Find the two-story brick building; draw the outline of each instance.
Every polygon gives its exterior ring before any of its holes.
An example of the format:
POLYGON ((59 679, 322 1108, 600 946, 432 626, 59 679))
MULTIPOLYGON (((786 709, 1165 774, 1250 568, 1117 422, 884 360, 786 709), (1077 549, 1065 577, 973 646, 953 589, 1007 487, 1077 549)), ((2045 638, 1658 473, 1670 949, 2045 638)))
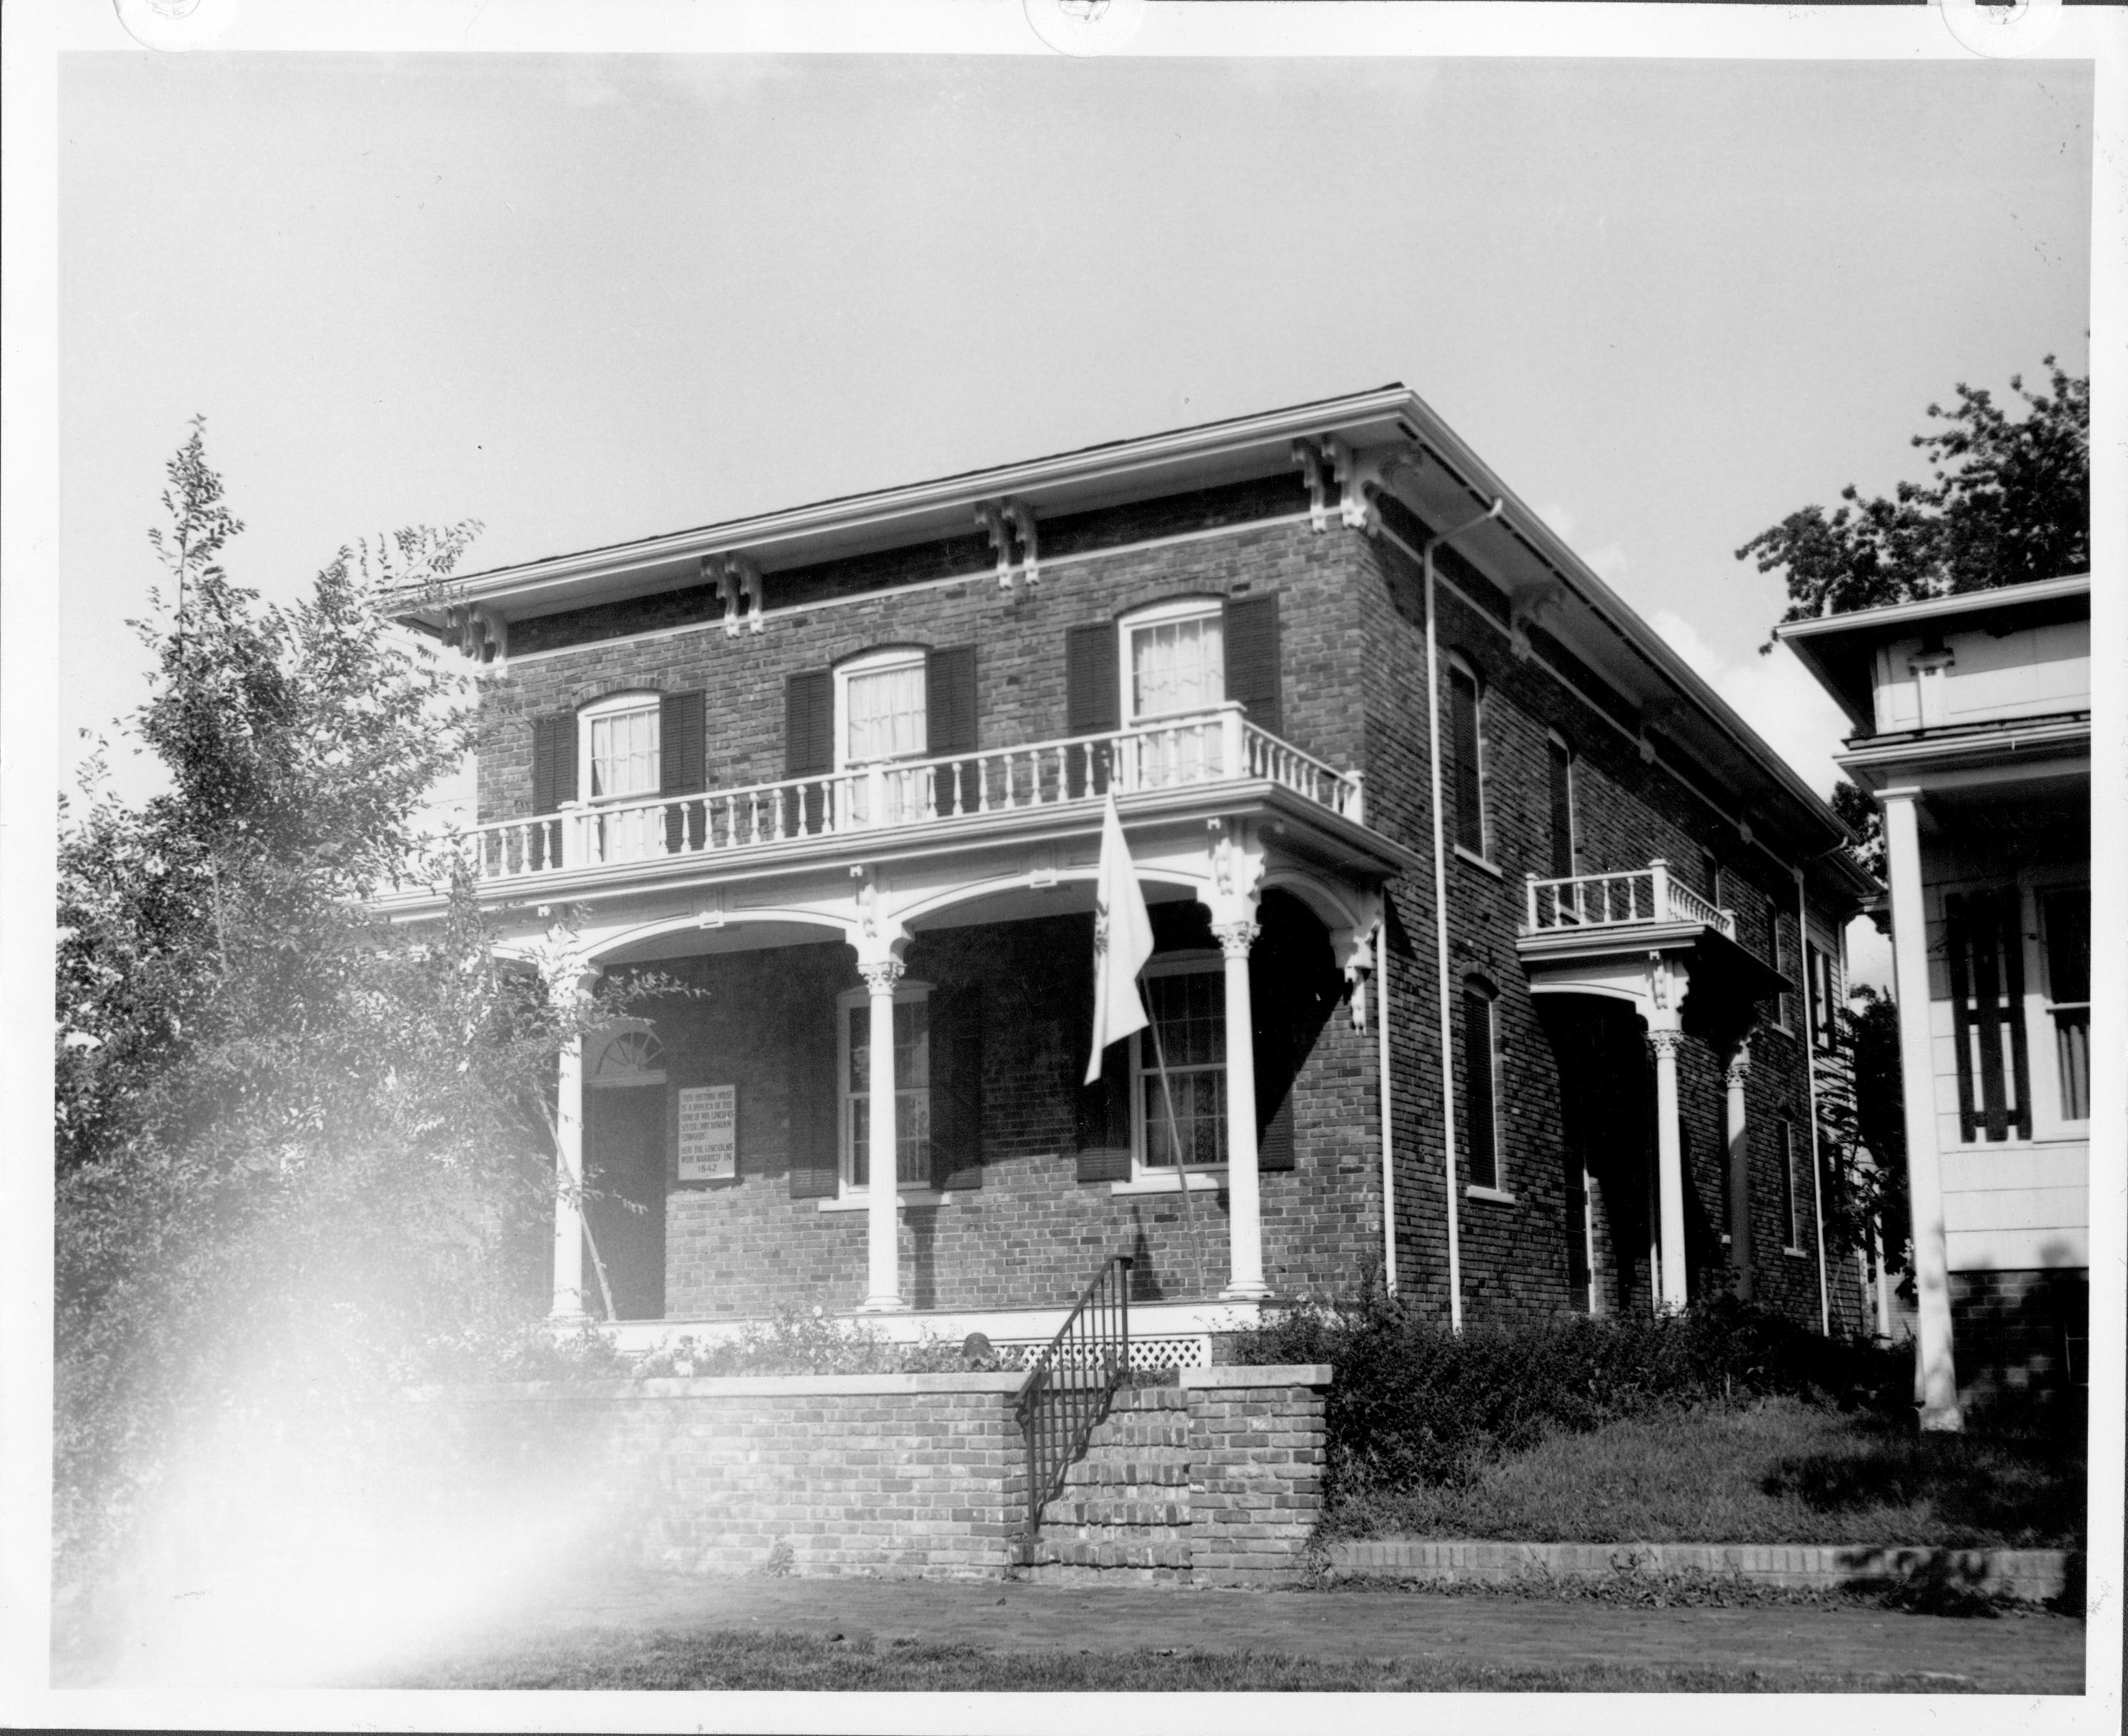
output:
MULTIPOLYGON (((505 943, 528 947, 566 916, 572 970, 653 966, 699 989, 563 1063, 563 1164, 587 1179, 591 1232, 625 1321, 713 1324, 800 1305, 1013 1343, 1042 1338, 1106 1255, 1134 1253, 1138 1334, 1189 1360, 1209 1330, 1275 1298, 1352 1293, 1370 1272, 1456 1319, 1671 1307, 1724 1283, 1809 1320, 1858 1321, 1854 1266, 1823 1250, 1812 1095, 1847 919, 1869 890, 1831 811, 1417 397, 1397 387, 476 575, 408 619, 459 644, 491 676, 473 853, 505 943), (1107 794, 1114 794, 1157 928, 1144 988, 1167 1066, 1172 1122, 1144 1036, 1116 1045, 1090 1089, 1093 880, 1107 794), (895 1187, 874 1185, 874 1155, 892 1143, 895 1187)), ((556 1313, 598 1307, 575 1204, 561 1202, 553 1255, 556 1313)), ((409 891, 389 908, 419 921, 438 900, 409 891)))

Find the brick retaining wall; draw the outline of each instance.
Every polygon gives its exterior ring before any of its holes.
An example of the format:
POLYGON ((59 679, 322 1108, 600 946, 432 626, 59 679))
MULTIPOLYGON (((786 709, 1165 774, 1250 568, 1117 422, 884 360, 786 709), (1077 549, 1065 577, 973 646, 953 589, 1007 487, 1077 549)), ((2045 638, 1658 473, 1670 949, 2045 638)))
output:
MULTIPOLYGON (((621 1553, 639 1565, 688 1573, 787 1572, 800 1576, 1001 1577, 1011 1568, 1024 1515, 1026 1459, 1014 1409, 1019 1374, 967 1374, 734 1378, 503 1385, 430 1392, 427 1402, 458 1405, 483 1463, 558 1469, 598 1493, 621 1553)), ((1320 1511, 1327 1366, 1184 1370, 1179 1388, 1126 1389, 1046 1519, 1038 1577, 1126 1569, 1129 1577, 1228 1586, 1292 1581, 1320 1511)))

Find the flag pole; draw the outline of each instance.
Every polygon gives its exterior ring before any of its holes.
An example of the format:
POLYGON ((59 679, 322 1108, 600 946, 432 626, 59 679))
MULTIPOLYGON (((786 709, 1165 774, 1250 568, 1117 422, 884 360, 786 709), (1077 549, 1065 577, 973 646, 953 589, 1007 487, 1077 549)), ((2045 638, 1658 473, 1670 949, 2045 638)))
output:
POLYGON ((1175 1155, 1178 1177, 1178 1185, 1183 1201, 1182 1217, 1195 1255, 1200 1293, 1205 1289, 1201 1240, 1195 1233, 1194 1209, 1190 1201, 1189 1170, 1177 1127, 1157 1017, 1149 1019, 1157 1070, 1171 1150, 1175 1155))

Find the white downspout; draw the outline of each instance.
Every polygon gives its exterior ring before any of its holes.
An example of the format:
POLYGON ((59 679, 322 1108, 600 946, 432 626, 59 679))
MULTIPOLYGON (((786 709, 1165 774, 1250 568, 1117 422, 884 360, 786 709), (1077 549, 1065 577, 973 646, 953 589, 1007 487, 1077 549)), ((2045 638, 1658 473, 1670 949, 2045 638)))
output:
POLYGON ((1384 1216, 1384 1248, 1386 1293, 1393 1298, 1398 1293, 1397 1249, 1395 1224, 1395 1189, 1393 1159, 1393 1109, 1389 1008, 1389 951, 1387 942, 1388 888, 1383 888, 1384 913, 1376 927, 1374 946, 1375 1009, 1378 1042, 1379 1095, 1384 1216))
POLYGON ((1439 546, 1501 515, 1504 500, 1497 496, 1485 513, 1450 531, 1427 538, 1423 550, 1427 655, 1432 824, 1438 973, 1439 1023, 1451 1331, 1460 1335, 1462 1325, 1451 1008, 1451 981, 1438 698, 1438 658, 1434 556, 1439 546))
POLYGON ((1818 1121, 1818 1095, 1815 1063, 1816 1036, 1813 1026, 1808 960, 1809 948, 1805 881, 1801 865, 1791 867, 1798 899, 1798 965, 1803 976, 1800 995, 1805 1041, 1808 1117, 1812 1179, 1817 1274, 1819 1293, 1822 1335, 1830 1335, 1829 1296, 1825 1251, 1818 1121))

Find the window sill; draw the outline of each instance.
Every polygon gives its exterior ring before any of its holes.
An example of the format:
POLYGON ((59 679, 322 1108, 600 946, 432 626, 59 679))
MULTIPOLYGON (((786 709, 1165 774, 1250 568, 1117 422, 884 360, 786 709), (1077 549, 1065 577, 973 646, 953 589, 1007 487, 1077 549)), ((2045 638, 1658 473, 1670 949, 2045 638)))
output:
POLYGON ((1784 1257, 1798 1259, 1807 1259, 1809 1255, 1807 1250, 1800 1247, 1787 1246, 1781 1250, 1784 1257))
POLYGON ((1472 851, 1459 843, 1453 847, 1454 854, 1458 859, 1475 867, 1498 880, 1504 880, 1503 870, 1492 861, 1472 851))
POLYGON ((1494 1188, 1467 1183, 1464 1193, 1467 1198, 1511 1205, 1518 1203, 1518 1197, 1510 1192, 1494 1188))
MULTIPOLYGON (((951 1193, 929 1189, 910 1188, 901 1191, 896 1202, 897 1210, 912 1207, 930 1207, 952 1204, 956 1196, 951 1193)), ((869 1212, 871 1204, 869 1193, 856 1193, 818 1201, 816 1208, 823 1213, 842 1212, 869 1212)))
MULTIPOLYGON (((1181 1175, 1175 1172, 1143 1174, 1128 1180, 1114 1180, 1109 1184, 1111 1196, 1166 1194, 1179 1194, 1184 1191, 1181 1175)), ((1193 1169, 1187 1172, 1187 1192, 1215 1192, 1224 1184, 1225 1171, 1223 1166, 1216 1170, 1193 1169)))

